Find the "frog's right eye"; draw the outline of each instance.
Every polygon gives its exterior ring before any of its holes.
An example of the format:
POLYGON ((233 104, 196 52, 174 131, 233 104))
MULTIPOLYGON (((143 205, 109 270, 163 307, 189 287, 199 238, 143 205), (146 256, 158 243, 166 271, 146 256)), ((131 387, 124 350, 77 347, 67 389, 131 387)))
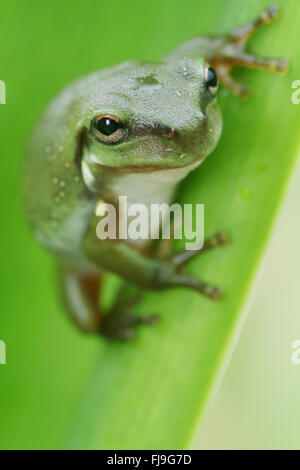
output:
POLYGON ((218 78, 216 72, 212 67, 208 66, 207 66, 205 70, 205 83, 206 87, 213 96, 216 95, 218 88, 218 78))
POLYGON ((92 121, 91 125, 91 129, 93 133, 97 140, 103 143, 111 144, 115 144, 120 142, 123 138, 126 130, 124 124, 117 116, 105 114, 96 116, 92 121))

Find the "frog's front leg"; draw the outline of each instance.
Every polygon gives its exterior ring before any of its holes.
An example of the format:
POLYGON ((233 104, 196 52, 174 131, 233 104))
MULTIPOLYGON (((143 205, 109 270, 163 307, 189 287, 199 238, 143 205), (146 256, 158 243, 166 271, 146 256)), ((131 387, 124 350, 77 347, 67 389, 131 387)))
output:
MULTIPOLYGON (((221 232, 206 240, 201 250, 185 251, 174 254, 163 260, 149 258, 127 243, 118 241, 105 241, 97 239, 96 230, 97 219, 95 217, 92 221, 83 243, 83 250, 87 257, 97 266, 113 272, 143 289, 166 289, 172 287, 186 287, 194 290, 214 300, 219 300, 223 292, 219 288, 203 282, 184 272, 185 265, 197 255, 218 246, 225 244, 227 240, 225 234, 221 232)), ((124 301, 124 289, 118 296, 113 308, 105 315, 101 314, 98 302, 99 278, 74 272, 65 272, 64 284, 69 309, 83 331, 90 332, 97 332, 107 337, 119 339, 129 339, 133 337, 135 325, 150 324, 156 320, 156 315, 149 315, 145 317, 139 317, 131 315, 131 307, 138 301, 137 297, 124 301)))
POLYGON ((93 217, 82 246, 84 252, 88 259, 100 268, 113 272, 130 282, 144 289, 155 289, 159 290, 174 287, 185 287, 193 289, 214 300, 218 300, 221 296, 221 290, 216 287, 199 280, 183 272, 183 268, 189 260, 193 258, 207 249, 226 243, 224 236, 215 236, 204 244, 204 249, 175 253, 167 259, 161 260, 154 257, 148 257, 136 248, 125 241, 115 240, 116 241, 100 240, 97 237, 97 217, 93 217))
MULTIPOLYGON (((203 249, 178 252, 163 260, 148 258, 126 243, 101 241, 96 238, 95 224, 92 224, 84 243, 84 249, 87 255, 94 264, 112 271, 142 288, 157 289, 163 289, 173 287, 185 287, 193 289, 214 300, 219 300, 222 294, 221 289, 201 281, 189 275, 183 271, 186 264, 194 257, 216 247, 227 243, 227 237, 222 231, 204 241, 203 249)), ((112 339, 127 340, 133 338, 135 327, 142 325, 148 325, 153 323, 157 320, 157 315, 137 316, 131 313, 133 306, 137 304, 140 299, 140 294, 128 297, 126 286, 121 288, 111 309, 107 312, 101 311, 99 304, 99 297, 102 273, 95 271, 88 271, 77 266, 61 265, 60 270, 60 281, 64 303, 67 311, 82 332, 87 333, 97 333, 112 339)))
POLYGON ((278 15, 278 9, 276 5, 272 4, 267 7, 255 20, 242 26, 232 29, 228 34, 224 36, 223 41, 217 45, 215 53, 211 58, 209 62, 215 69, 221 83, 229 88, 234 94, 244 97, 249 94, 249 88, 234 81, 231 76, 231 69, 236 66, 242 66, 260 69, 268 70, 282 74, 286 73, 288 68, 288 60, 284 58, 264 58, 247 53, 245 49, 246 42, 255 32, 261 26, 267 24, 274 20, 278 15))
POLYGON ((227 87, 235 94, 242 97, 246 97, 249 92, 248 88, 234 81, 231 75, 232 68, 236 66, 241 66, 268 70, 282 74, 286 73, 288 66, 288 60, 281 58, 264 58, 247 53, 245 49, 247 41, 255 32, 261 26, 267 24, 274 20, 278 15, 278 9, 276 5, 272 4, 267 7, 255 20, 242 26, 234 28, 224 35, 220 36, 202 36, 196 37, 186 42, 169 54, 165 59, 169 61, 185 57, 198 55, 202 57, 216 70, 220 83, 227 87))

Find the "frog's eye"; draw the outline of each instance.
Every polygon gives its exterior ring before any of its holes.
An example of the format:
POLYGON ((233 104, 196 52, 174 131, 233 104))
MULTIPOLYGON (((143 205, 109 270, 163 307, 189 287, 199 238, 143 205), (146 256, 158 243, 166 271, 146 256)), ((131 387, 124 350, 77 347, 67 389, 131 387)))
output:
POLYGON ((212 67, 208 66, 207 66, 205 70, 205 83, 206 87, 211 94, 214 95, 216 94, 218 87, 218 79, 217 75, 215 71, 212 67))
POLYGON ((124 124, 117 116, 111 115, 100 115, 95 117, 92 121, 91 125, 92 131, 97 140, 104 143, 109 143, 113 144, 118 143, 122 140, 125 134, 125 128, 124 124))

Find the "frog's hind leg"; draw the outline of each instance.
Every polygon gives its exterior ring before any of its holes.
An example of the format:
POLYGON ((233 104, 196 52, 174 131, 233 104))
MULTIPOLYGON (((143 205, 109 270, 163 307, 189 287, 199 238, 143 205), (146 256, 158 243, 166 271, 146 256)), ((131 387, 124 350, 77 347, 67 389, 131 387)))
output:
POLYGON ((242 26, 232 29, 224 38, 223 42, 218 47, 215 54, 210 61, 211 65, 215 68, 220 81, 224 85, 230 89, 234 94, 245 97, 250 93, 248 88, 235 82, 231 76, 231 69, 236 66, 243 66, 253 68, 268 70, 282 74, 286 73, 289 65, 288 60, 281 58, 264 58, 250 54, 245 51, 245 46, 247 41, 255 32, 261 26, 267 24, 274 20, 278 15, 278 9, 276 5, 272 4, 267 7, 254 21, 242 26))
POLYGON ((101 329, 103 321, 103 317, 99 307, 99 301, 98 303, 101 280, 101 274, 99 273, 89 272, 78 269, 74 267, 62 266, 59 271, 60 283, 61 292, 64 304, 68 313, 74 322, 75 322, 82 332, 87 333, 93 333, 98 331, 101 329))
POLYGON ((129 297, 125 286, 120 289, 117 295, 113 306, 109 312, 102 312, 99 306, 99 295, 101 284, 101 273, 87 272, 71 267, 62 266, 60 270, 61 287, 64 303, 68 313, 83 333, 97 333, 109 338, 127 340, 131 339, 134 335, 134 330, 136 326, 146 324, 152 324, 157 319, 156 315, 142 316, 136 316, 131 314, 131 310, 140 300, 141 294, 129 297))

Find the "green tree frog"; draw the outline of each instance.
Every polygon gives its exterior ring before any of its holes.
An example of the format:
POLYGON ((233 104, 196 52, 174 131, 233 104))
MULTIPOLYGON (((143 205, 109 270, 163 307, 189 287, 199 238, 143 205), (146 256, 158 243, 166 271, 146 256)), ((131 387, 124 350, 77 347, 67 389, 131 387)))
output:
POLYGON ((129 339, 133 336, 135 325, 154 322, 155 316, 138 317, 130 314, 130 306, 135 302, 131 299, 124 301, 124 292, 119 295, 109 314, 101 314, 98 299, 101 276, 104 271, 114 272, 126 280, 144 289, 162 289, 181 286, 193 289, 215 300, 220 298, 221 290, 187 274, 183 269, 192 256, 226 242, 224 233, 218 233, 206 240, 202 250, 179 252, 162 259, 149 254, 147 246, 124 240, 99 240, 96 235, 97 216, 96 208, 100 200, 117 205, 119 195, 126 195, 129 201, 147 204, 172 202, 177 185, 215 149, 222 131, 222 118, 216 99, 219 82, 239 96, 247 95, 247 89, 234 81, 230 75, 233 66, 253 67, 284 73, 288 65, 286 59, 264 59, 245 52, 245 43, 260 25, 268 23, 277 16, 277 6, 271 5, 254 21, 234 29, 222 36, 211 37, 205 36, 196 37, 182 44, 161 61, 148 63, 135 61, 126 62, 111 68, 93 73, 72 83, 51 102, 38 123, 30 139, 23 174, 24 199, 30 225, 38 241, 57 256, 60 262, 61 281, 66 308, 83 332, 99 332, 109 338, 129 339))

